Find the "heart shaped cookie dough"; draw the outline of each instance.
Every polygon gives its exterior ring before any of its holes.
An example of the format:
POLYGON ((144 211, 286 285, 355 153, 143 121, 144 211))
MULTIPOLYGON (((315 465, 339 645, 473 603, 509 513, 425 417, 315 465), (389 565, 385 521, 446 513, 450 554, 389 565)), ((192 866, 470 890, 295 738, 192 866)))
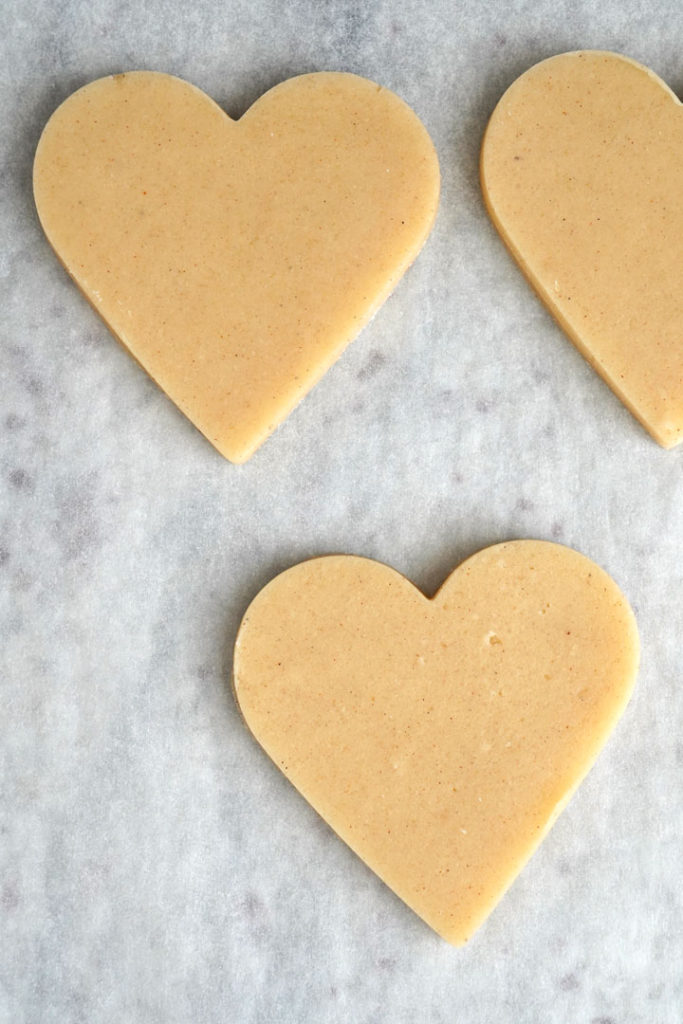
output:
POLYGON ((564 54, 544 61, 523 74, 502 97, 488 125, 482 148, 481 173, 485 201, 495 225, 533 287, 581 352, 658 442, 668 449, 683 440, 683 112, 680 101, 652 71, 618 54, 588 51, 564 54))
POLYGON ((262 96, 239 121, 233 121, 206 95, 186 82, 162 73, 134 72, 98 80, 76 92, 55 111, 41 136, 34 165, 34 195, 43 229, 67 270, 124 346, 221 453, 234 462, 245 461, 317 381, 380 306, 419 251, 431 229, 438 203, 439 171, 433 144, 420 120, 396 95, 358 76, 340 73, 316 73, 288 80, 262 96))
POLYGON ((335 555, 302 563, 276 577, 251 603, 240 628, 235 648, 234 681, 238 704, 252 733, 277 765, 337 833, 408 904, 443 937, 457 945, 465 942, 494 906, 543 837, 592 763, 628 700, 638 667, 638 636, 632 612, 613 580, 595 564, 572 550, 547 542, 519 541, 486 548, 459 566, 431 601, 394 570, 365 558, 335 555))

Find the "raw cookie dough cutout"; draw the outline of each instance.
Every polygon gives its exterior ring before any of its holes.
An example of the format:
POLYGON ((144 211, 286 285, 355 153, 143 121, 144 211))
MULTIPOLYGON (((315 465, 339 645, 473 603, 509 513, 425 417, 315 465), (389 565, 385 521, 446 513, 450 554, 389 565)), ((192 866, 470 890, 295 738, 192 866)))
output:
POLYGON ((519 541, 484 549, 455 570, 431 601, 392 568, 361 557, 331 556, 304 562, 276 577, 252 602, 241 624, 235 647, 234 682, 238 703, 251 732, 282 771, 336 832, 408 905, 449 942, 463 944, 484 920, 545 835, 594 760, 624 708, 636 677, 639 645, 635 619, 619 588, 601 568, 571 549, 545 542, 519 541))
POLYGON ((517 79, 500 100, 487 127, 481 154, 481 175, 485 202, 496 227, 533 287, 581 352, 662 447, 671 448, 683 440, 683 110, 677 97, 652 71, 630 59, 613 53, 587 51, 563 54, 541 62, 517 79))
POLYGON ((438 205, 439 167, 433 144, 419 119, 398 96, 363 78, 343 73, 316 73, 287 80, 263 96, 236 122, 206 95, 189 83, 162 73, 134 72, 100 79, 77 91, 56 110, 43 131, 34 162, 34 193, 42 227, 65 267, 123 345, 225 457, 243 463, 313 386, 381 305, 418 253, 430 231, 438 205))

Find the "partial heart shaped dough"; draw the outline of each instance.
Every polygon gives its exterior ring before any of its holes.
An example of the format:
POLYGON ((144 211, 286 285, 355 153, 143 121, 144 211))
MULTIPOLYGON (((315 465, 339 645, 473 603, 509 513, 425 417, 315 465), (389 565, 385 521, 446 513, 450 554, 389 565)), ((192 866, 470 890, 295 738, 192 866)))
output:
POLYGON ((513 83, 495 109, 484 138, 481 157, 481 175, 485 201, 495 225, 533 287, 577 347, 658 442, 668 449, 683 440, 683 111, 677 97, 651 70, 627 58, 613 53, 587 51, 559 55, 534 66, 513 83))
POLYGON ((637 672, 638 638, 633 614, 613 580, 590 560, 567 548, 546 542, 518 541, 487 548, 460 565, 430 601, 395 570, 363 558, 336 555, 305 562, 276 577, 251 603, 240 628, 235 648, 234 681, 238 704, 253 735, 302 794, 350 847, 408 904, 445 939, 463 944, 483 921, 525 863, 592 764, 628 700, 637 672))
POLYGON ((76 92, 57 109, 44 130, 35 157, 34 192, 42 227, 65 267, 120 341, 221 453, 236 463, 245 461, 317 381, 384 301, 424 244, 438 208, 439 172, 434 146, 419 119, 396 95, 363 78, 344 73, 316 73, 288 80, 262 96, 237 123, 196 87, 169 75, 135 71, 98 80, 76 92))

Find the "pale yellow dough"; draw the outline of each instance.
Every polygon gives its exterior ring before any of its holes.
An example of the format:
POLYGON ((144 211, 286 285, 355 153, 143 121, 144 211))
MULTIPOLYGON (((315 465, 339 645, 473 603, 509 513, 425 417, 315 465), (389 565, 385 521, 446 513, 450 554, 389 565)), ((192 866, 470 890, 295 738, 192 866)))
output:
POLYGON ((70 274, 125 347, 222 454, 236 463, 245 461, 316 382, 379 307, 420 250, 432 226, 438 204, 439 168, 433 145, 418 117, 394 94, 365 79, 343 73, 317 73, 288 80, 263 95, 239 121, 233 121, 206 95, 186 82, 162 73, 135 72, 97 80, 66 99, 48 122, 37 149, 34 171, 34 196, 45 233, 70 274))
POLYGON ((408 904, 443 937, 455 944, 464 943, 484 920, 543 837, 596 756, 626 704, 636 676, 639 644, 634 617, 618 587, 602 569, 569 548, 544 542, 520 541, 487 548, 458 567, 431 601, 394 570, 364 558, 337 555, 302 563, 277 577, 254 599, 242 622, 235 647, 234 682, 238 702, 249 728, 268 754, 336 832, 408 904))
POLYGON ((668 449, 683 440, 683 110, 677 97, 651 70, 617 54, 590 51, 564 54, 544 61, 523 74, 502 97, 491 118, 482 147, 481 172, 484 197, 494 223, 532 285, 582 353, 659 443, 668 449))

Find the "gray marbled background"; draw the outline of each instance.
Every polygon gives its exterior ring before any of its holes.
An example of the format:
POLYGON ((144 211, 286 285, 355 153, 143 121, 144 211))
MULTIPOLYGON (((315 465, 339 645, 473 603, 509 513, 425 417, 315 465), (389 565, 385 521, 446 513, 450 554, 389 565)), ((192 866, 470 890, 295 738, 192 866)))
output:
POLYGON ((579 356, 530 292, 486 217, 479 193, 476 158, 487 117, 504 88, 532 63, 559 51, 589 47, 619 50, 645 62, 683 93, 683 20, 678 0, 666 2, 384 2, 113 0, 5 0, 1 13, 2 151, 0 553, 3 708, 0 849, 0 1018, 4 1024, 132 1022, 235 1024, 442 1024, 678 1024, 683 1018, 683 739, 682 645, 683 627, 683 453, 659 450, 579 356), (558 539, 594 558, 612 573, 635 605, 643 640, 642 672, 634 699, 598 764, 527 869, 467 950, 443 944, 334 837, 263 755, 240 723, 229 688, 233 634, 249 600, 275 572, 311 554, 343 550, 385 560, 431 592, 462 557, 487 544, 519 535, 558 539), (441 156, 444 189, 437 226, 421 257, 374 321, 288 421, 244 468, 225 463, 116 344, 61 270, 39 229, 31 198, 31 160, 44 120, 73 89, 103 74, 136 68, 167 70, 197 83, 236 117, 264 90, 289 75, 324 68, 356 71, 396 91, 423 117, 441 156))

